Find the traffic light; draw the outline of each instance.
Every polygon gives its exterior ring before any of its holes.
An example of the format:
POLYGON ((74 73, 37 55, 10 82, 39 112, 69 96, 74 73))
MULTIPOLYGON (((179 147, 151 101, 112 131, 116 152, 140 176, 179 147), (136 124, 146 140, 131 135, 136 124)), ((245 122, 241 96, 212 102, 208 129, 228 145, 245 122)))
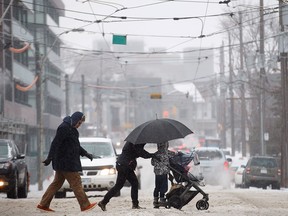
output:
POLYGON ((162 97, 161 93, 151 93, 150 96, 151 99, 161 99, 162 97))

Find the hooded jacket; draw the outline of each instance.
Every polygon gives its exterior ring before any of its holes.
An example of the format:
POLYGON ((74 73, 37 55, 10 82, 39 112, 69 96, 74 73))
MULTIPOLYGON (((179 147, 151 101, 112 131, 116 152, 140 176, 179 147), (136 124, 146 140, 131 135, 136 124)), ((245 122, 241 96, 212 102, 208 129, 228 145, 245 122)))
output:
POLYGON ((129 142, 126 142, 122 150, 122 152, 119 156, 117 160, 117 163, 120 165, 126 166, 131 169, 135 170, 137 163, 136 158, 140 157, 145 158, 151 158, 153 154, 150 153, 143 149, 145 144, 133 144, 129 142))
MULTIPOLYGON (((80 155, 83 156, 88 152, 80 146, 79 137, 79 133, 77 129, 73 126, 76 120, 71 118, 72 117, 68 116, 63 119, 63 122, 59 125, 57 129, 56 134, 53 140, 49 151, 48 158, 52 159, 52 166, 55 171, 59 170, 64 171, 75 172, 82 171, 82 168, 80 160, 80 155)), ((79 117, 77 115, 77 120, 79 117)))
POLYGON ((168 142, 163 142, 165 143, 158 143, 157 145, 157 149, 158 149, 155 153, 155 157, 157 158, 152 158, 151 161, 152 166, 154 166, 154 171, 155 175, 162 175, 169 174, 170 169, 169 168, 169 164, 168 147, 168 142), (160 160, 157 160, 158 159, 160 160))

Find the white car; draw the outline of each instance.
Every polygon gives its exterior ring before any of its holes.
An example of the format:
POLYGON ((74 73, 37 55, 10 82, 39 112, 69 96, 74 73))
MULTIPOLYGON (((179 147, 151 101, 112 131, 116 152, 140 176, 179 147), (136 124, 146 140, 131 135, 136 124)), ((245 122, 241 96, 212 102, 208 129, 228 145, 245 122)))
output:
MULTIPOLYGON (((82 181, 82 185, 85 191, 102 191, 109 190, 115 185, 117 176, 116 165, 116 161, 117 157, 115 149, 112 143, 111 139, 107 138, 91 137, 79 137, 80 144, 87 152, 93 154, 94 158, 92 161, 86 157, 81 157, 81 162, 83 171, 80 173, 82 181)), ((60 190, 56 193, 55 198, 62 198, 66 197, 66 191, 72 191, 68 182, 66 180, 60 190)), ((116 195, 120 197, 120 193, 116 195)))
POLYGON ((226 159, 225 155, 222 150, 217 147, 197 147, 199 148, 195 148, 195 152, 198 156, 200 161, 200 173, 204 178, 204 180, 206 184, 215 185, 221 185, 225 188, 230 188, 230 183, 229 161, 232 159, 226 159))
POLYGON ((245 165, 242 165, 238 167, 235 172, 234 176, 235 188, 242 188, 244 184, 242 183, 244 183, 243 180, 243 173, 245 169, 245 165))
POLYGON ((232 182, 235 183, 235 188, 241 187, 243 186, 243 182, 242 178, 243 172, 245 168, 245 166, 248 160, 246 157, 235 157, 234 156, 233 161, 230 166, 231 178, 232 182))

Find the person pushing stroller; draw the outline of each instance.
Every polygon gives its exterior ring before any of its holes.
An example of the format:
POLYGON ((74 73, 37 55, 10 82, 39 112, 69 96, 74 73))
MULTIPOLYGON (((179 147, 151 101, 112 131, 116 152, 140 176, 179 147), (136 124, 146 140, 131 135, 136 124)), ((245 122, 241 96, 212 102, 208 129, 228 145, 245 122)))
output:
POLYGON ((158 143, 157 146, 157 150, 151 160, 151 163, 153 167, 154 165, 155 181, 155 186, 153 194, 154 200, 153 199, 153 204, 154 208, 159 208, 159 206, 166 206, 166 201, 165 194, 168 190, 168 175, 170 171, 169 164, 169 152, 168 150, 169 144, 168 142, 164 142, 162 143, 158 143))

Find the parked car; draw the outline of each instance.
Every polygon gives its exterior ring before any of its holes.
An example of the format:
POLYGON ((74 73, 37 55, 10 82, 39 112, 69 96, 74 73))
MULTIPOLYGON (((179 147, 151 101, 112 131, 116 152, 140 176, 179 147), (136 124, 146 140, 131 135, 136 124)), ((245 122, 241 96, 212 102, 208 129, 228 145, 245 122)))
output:
POLYGON ((215 185, 221 185, 225 188, 230 188, 231 183, 229 169, 229 161, 232 159, 226 159, 225 155, 222 150, 217 147, 201 147, 194 149, 197 154, 199 158, 200 164, 200 175, 202 175, 206 184, 215 185))
POLYGON ((29 187, 29 176, 28 169, 27 165, 25 161, 25 154, 20 154, 17 146, 13 140, 7 139, 0 139, 0 193, 7 193, 7 198, 11 198, 15 199, 20 198, 27 198, 29 187))
POLYGON ((244 185, 247 189, 251 186, 258 187, 265 189, 268 187, 266 186, 272 185, 272 189, 280 189, 280 186, 281 172, 279 164, 276 158, 267 156, 252 156, 248 161, 243 174, 244 185))
POLYGON ((237 167, 235 171, 234 178, 235 188, 242 188, 244 186, 243 177, 243 173, 245 169, 245 165, 241 165, 237 167))
POLYGON ((243 183, 242 179, 242 175, 241 170, 243 173, 243 170, 248 160, 246 157, 239 157, 233 156, 235 157, 231 157, 232 161, 230 165, 230 169, 231 181, 233 183, 235 183, 235 187, 241 187, 241 186, 243 183), (241 179, 241 183, 240 181, 241 179))
MULTIPOLYGON (((80 173, 83 187, 85 191, 102 191, 109 190, 115 185, 116 181, 117 174, 116 167, 116 161, 117 157, 115 149, 112 143, 111 139, 107 138, 93 137, 83 137, 79 139, 81 145, 85 150, 94 155, 94 159, 92 161, 85 157, 81 157, 81 162, 83 171, 80 173)), ((60 190, 56 193, 55 198, 62 198, 66 197, 66 192, 72 190, 66 180, 60 190)), ((116 195, 120 197, 120 192, 116 195)))

